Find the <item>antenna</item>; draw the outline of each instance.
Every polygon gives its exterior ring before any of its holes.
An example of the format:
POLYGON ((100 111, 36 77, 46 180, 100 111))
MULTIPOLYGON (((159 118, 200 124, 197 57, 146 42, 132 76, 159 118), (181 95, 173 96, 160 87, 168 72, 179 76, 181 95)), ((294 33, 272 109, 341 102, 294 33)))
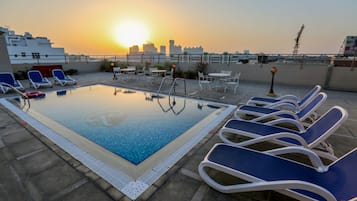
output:
POLYGON ((304 24, 302 24, 302 25, 298 33, 297 32, 297 37, 295 39, 295 45, 293 51, 293 55, 296 55, 298 52, 299 47, 299 43, 302 33, 304 29, 304 24))
POLYGON ((340 47, 338 53, 338 55, 344 55, 345 48, 347 40, 346 42, 346 39, 348 38, 345 38, 340 47))

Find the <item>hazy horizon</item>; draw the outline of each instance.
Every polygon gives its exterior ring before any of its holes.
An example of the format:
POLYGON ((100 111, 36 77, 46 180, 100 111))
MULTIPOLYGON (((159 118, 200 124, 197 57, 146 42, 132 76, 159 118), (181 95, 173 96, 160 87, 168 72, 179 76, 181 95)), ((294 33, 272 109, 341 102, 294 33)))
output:
MULTIPOLYGON (((54 43, 52 47, 63 47, 68 54, 124 54, 128 53, 128 48, 123 46, 123 38, 117 39, 121 34, 134 35, 134 29, 128 28, 127 32, 115 32, 120 23, 135 21, 142 23, 146 27, 148 34, 146 42, 153 42, 158 49, 160 45, 165 45, 168 54, 168 41, 172 39, 183 47, 193 47, 202 46, 205 52, 221 53, 248 50, 252 53, 292 53, 296 36, 302 24, 306 25, 300 40, 299 53, 322 53, 333 54, 338 53, 339 49, 347 35, 357 35, 357 27, 352 23, 357 17, 357 1, 351 0, 302 0, 298 1, 280 0, 263 1, 259 0, 225 0, 221 1, 207 0, 183 0, 179 1, 169 0, 157 0, 153 1, 135 0, 130 1, 120 0, 109 0, 100 2, 93 0, 61 1, 21 0, 13 1, 7 0, 1 2, 0 26, 7 27, 19 34, 29 32, 34 36, 46 36, 54 43)), ((143 44, 138 44, 141 50, 143 44)))

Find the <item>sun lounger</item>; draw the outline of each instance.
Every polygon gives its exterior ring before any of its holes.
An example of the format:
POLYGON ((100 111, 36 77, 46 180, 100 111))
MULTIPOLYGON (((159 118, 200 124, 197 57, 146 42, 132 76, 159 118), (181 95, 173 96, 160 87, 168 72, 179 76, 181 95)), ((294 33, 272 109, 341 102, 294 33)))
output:
POLYGON ((77 84, 77 81, 75 80, 69 76, 64 74, 64 73, 62 69, 53 69, 52 72, 53 77, 55 82, 56 83, 61 84, 59 85, 64 86, 68 84, 72 84, 73 85, 77 84))
POLYGON ((30 85, 36 89, 43 86, 46 87, 52 87, 52 83, 46 78, 43 77, 40 71, 36 70, 31 70, 27 72, 29 80, 30 81, 30 85))
POLYGON ((306 129, 298 122, 291 119, 282 118, 269 122, 271 124, 269 125, 257 122, 253 122, 242 120, 230 120, 219 130, 219 136, 223 142, 244 146, 261 142, 270 141, 286 146, 297 145, 312 149, 322 145, 326 152, 314 149, 314 151, 323 157, 333 160, 335 159, 332 147, 325 141, 348 117, 347 111, 338 106, 334 106, 308 127, 306 129), (245 136, 253 139, 238 143, 231 140, 227 134, 245 136), (275 126, 281 123, 291 123, 298 127, 298 131, 277 126, 275 126))
POLYGON ((12 87, 21 91, 25 90, 24 89, 24 88, 20 81, 16 80, 15 79, 12 73, 8 72, 0 72, 0 89, 4 94, 8 92, 11 88, 12 87))
POLYGON ((273 108, 277 108, 286 107, 291 108, 294 110, 299 110, 307 104, 320 92, 322 86, 316 85, 313 89, 308 92, 303 98, 299 100, 298 96, 292 95, 286 95, 276 98, 253 97, 248 100, 247 105, 256 105, 264 107, 273 108))
POLYGON ((270 121, 279 118, 288 118, 293 119, 297 121, 303 122, 307 120, 312 123, 317 117, 316 111, 326 99, 327 95, 325 93, 321 92, 312 99, 310 103, 301 108, 301 110, 297 112, 294 112, 290 110, 281 110, 277 109, 260 107, 256 106, 244 105, 240 106, 235 112, 234 115, 236 119, 247 119, 247 115, 250 121, 270 121))
MULTIPOLYGON (((329 201, 344 200, 348 201, 356 198, 357 194, 356 185, 357 187, 357 175, 355 171, 357 168, 357 149, 353 150, 328 166, 324 166, 317 155, 309 150, 301 147, 286 147, 274 150, 264 152, 260 152, 242 147, 225 144, 216 144, 209 152, 204 159, 199 165, 199 174, 206 183, 213 188, 223 193, 234 193, 258 191, 271 190, 275 190, 294 198, 298 200, 327 200, 329 201), (217 182, 214 176, 210 176, 209 171, 207 171, 213 169, 228 174, 234 177, 250 182, 251 183, 231 183, 227 184, 217 182), (314 167, 277 156, 285 153, 298 153, 308 156, 314 167)), ((215 176, 220 176, 216 172, 215 176)))

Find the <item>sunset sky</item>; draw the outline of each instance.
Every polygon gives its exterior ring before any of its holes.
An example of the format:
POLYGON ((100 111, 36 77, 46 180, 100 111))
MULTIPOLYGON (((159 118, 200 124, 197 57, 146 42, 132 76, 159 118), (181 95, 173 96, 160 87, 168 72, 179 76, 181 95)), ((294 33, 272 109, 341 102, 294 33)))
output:
POLYGON ((174 39, 175 43, 187 47, 202 46, 206 52, 222 53, 226 51, 232 53, 248 49, 252 53, 292 53, 295 38, 302 24, 306 24, 302 34, 299 53, 337 53, 346 35, 357 35, 357 0, 351 0, 151 0, 100 0, 0 0, 0 26, 7 27, 19 34, 29 32, 34 36, 46 36, 53 42, 53 47, 64 47, 66 52, 72 54, 89 54, 93 55, 124 54, 128 53, 128 48, 123 46, 124 40, 121 36, 134 36, 139 23, 146 30, 147 42, 153 42, 158 49, 160 45, 166 45, 168 50, 168 40, 174 39), (135 25, 126 27, 128 34, 117 28, 126 23, 135 25))

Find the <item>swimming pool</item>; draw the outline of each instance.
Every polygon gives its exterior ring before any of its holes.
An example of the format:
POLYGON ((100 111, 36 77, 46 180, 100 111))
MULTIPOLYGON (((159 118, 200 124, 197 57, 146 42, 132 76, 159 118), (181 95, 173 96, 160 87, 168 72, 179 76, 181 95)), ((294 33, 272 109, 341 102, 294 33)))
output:
POLYGON ((47 93, 44 98, 31 100, 31 108, 14 108, 8 103, 4 103, 22 118, 61 147, 131 198, 135 198, 157 179, 186 153, 226 117, 236 107, 221 104, 171 96, 158 95, 152 93, 102 85, 95 85, 47 93))

